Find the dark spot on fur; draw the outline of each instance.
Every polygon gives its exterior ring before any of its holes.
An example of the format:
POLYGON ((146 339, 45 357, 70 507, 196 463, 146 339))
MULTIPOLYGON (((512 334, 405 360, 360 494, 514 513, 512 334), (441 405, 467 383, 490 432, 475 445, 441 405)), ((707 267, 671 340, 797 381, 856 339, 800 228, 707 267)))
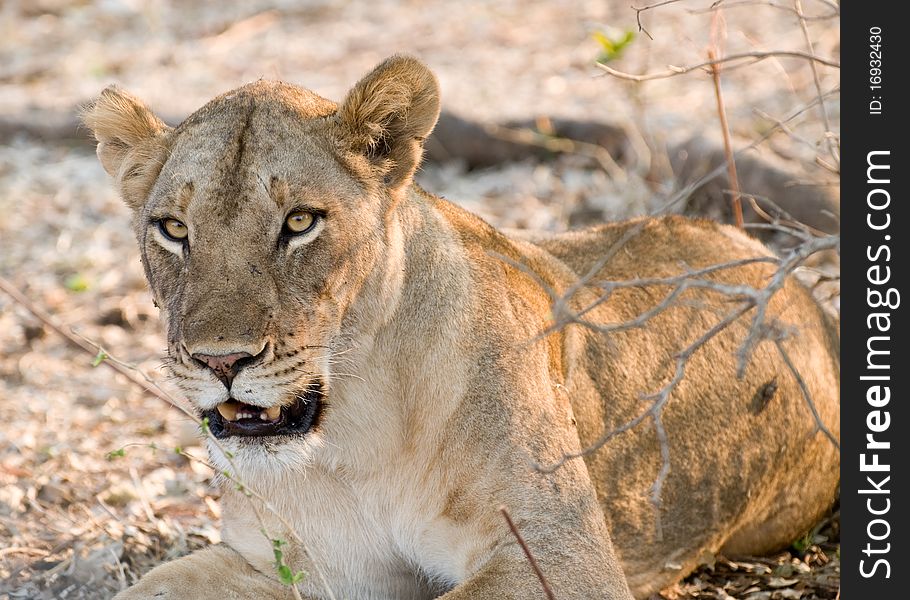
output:
POLYGON ((262 275, 262 271, 258 268, 258 266, 252 263, 249 263, 249 269, 251 274, 262 275))
POLYGON ((753 414, 757 415, 764 411, 774 396, 778 389, 778 384, 776 378, 774 378, 760 387, 756 392, 751 403, 751 409, 753 414))

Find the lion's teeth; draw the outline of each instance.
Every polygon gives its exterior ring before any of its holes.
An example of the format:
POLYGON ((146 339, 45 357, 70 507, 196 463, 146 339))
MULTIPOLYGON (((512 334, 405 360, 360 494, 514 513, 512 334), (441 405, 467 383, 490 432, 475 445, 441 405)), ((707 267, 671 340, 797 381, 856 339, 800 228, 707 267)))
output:
POLYGON ((281 406, 274 406, 267 409, 258 410, 257 412, 251 412, 249 408, 241 409, 242 404, 232 401, 228 401, 217 406, 218 411, 225 420, 232 421, 236 421, 246 419, 258 419, 262 421, 274 421, 279 418, 281 410, 281 406))
POLYGON ((241 417, 238 416, 237 406, 232 403, 226 402, 218 405, 217 409, 223 418, 229 421, 234 421, 241 417))

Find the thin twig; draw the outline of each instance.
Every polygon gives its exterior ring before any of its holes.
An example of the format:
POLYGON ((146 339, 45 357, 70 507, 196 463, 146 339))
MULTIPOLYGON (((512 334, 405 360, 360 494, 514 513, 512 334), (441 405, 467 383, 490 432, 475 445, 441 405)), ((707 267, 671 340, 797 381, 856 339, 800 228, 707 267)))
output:
POLYGON ((725 156, 728 172, 729 183, 733 193, 731 199, 735 224, 737 228, 743 229, 743 216, 741 200, 741 194, 727 117, 722 92, 720 77, 721 68, 720 63, 716 62, 716 48, 709 48, 708 57, 712 60, 711 69, 717 107, 723 139, 725 156))
POLYGON ((653 36, 644 28, 641 19, 642 13, 652 9, 679 2, 681 0, 662 0, 662 1, 649 5, 641 7, 632 6, 631 8, 636 11, 636 15, 638 30, 648 36, 649 39, 654 40, 653 36))
MULTIPOLYGON (((840 164, 840 160, 839 153, 835 145, 826 106, 824 101, 819 101, 819 109, 825 129, 825 138, 827 146, 832 157, 839 170, 840 164)), ((798 16, 805 41, 810 54, 814 54, 814 49, 805 16, 803 12, 802 5, 800 0, 794 0, 794 7, 798 16)), ((822 91, 819 74, 815 63, 810 61, 810 66, 813 76, 813 80, 816 90, 818 96, 821 97, 822 91)))
POLYGON ((737 353, 738 359, 737 375, 741 377, 744 373, 752 352, 757 343, 765 337, 765 317, 772 298, 785 284, 789 275, 809 257, 821 251, 838 248, 840 244, 840 235, 832 235, 820 238, 815 238, 801 244, 792 250, 789 255, 782 260, 780 266, 765 287, 758 291, 758 295, 753 298, 756 311, 751 324, 748 335, 737 353))
MULTIPOLYGON (((697 190, 708 183, 721 176, 726 169, 726 162, 711 171, 691 182, 679 190, 660 207, 652 212, 653 216, 667 214, 674 209, 677 205, 686 200, 697 190)), ((734 156, 738 156, 756 148, 770 138, 785 125, 800 116, 819 102, 819 98, 814 98, 783 119, 774 124, 766 133, 746 146, 736 151, 734 156)), ((825 97, 838 93, 840 89, 838 85, 824 94, 825 97)))
POLYGON ((664 278, 643 278, 619 281, 608 281, 596 284, 605 291, 598 299, 578 311, 564 311, 554 315, 556 322, 548 332, 554 331, 571 323, 575 323, 602 334, 611 334, 642 327, 652 318, 674 305, 686 290, 700 288, 713 290, 732 296, 750 296, 756 294, 756 290, 747 286, 739 286, 723 285, 716 281, 703 279, 705 275, 753 264, 769 263, 779 264, 779 259, 769 256, 737 260, 715 265, 702 269, 664 278), (618 323, 598 324, 582 319, 584 315, 605 302, 616 289, 653 287, 653 286, 672 286, 672 290, 655 306, 632 319, 618 323))
POLYGON ((789 370, 796 380, 803 396, 814 418, 816 425, 816 432, 821 431, 831 442, 839 452, 840 448, 839 441, 827 427, 822 420, 818 412, 807 385, 804 379, 792 362, 789 355, 783 346, 781 337, 775 337, 774 340, 775 345, 782 359, 789 370))
POLYGON ((555 597, 549 584, 538 564, 522 536, 515 525, 505 505, 500 505, 499 510, 505 519, 514 536, 518 542, 531 566, 538 578, 542 586, 545 595, 548 600, 555 600, 555 597))
POLYGON ((654 73, 638 75, 626 73, 612 68, 602 63, 597 63, 596 66, 612 76, 622 79, 640 82, 673 77, 717 64, 751 59, 747 64, 752 64, 771 57, 778 57, 799 58, 819 63, 834 68, 840 68, 840 63, 834 60, 800 51, 789 51, 778 50, 774 51, 755 51, 729 55, 721 58, 683 67, 670 65, 668 70, 654 73))

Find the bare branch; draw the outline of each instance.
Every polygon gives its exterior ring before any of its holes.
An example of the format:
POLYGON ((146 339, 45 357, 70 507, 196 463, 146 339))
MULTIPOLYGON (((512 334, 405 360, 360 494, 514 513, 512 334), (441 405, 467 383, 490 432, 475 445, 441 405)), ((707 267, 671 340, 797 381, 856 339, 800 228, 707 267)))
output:
POLYGON ((816 424, 816 432, 821 431, 828 438, 838 451, 840 451, 840 446, 839 441, 826 426, 822 420, 818 412, 804 379, 792 362, 788 354, 784 348, 780 337, 775 337, 774 340, 775 345, 781 357, 789 370, 796 380, 800 388, 801 393, 807 404, 812 414, 816 424))
POLYGON ((641 7, 632 6, 631 8, 636 11, 636 15, 638 30, 648 36, 649 39, 654 40, 653 36, 645 29, 642 23, 641 18, 642 13, 652 9, 675 3, 682 0, 663 0, 653 4, 641 7))
POLYGON ((779 260, 774 257, 766 256, 730 261, 694 271, 688 271, 680 275, 663 278, 642 278, 631 280, 602 282, 596 285, 605 291, 599 298, 587 306, 575 312, 565 310, 555 315, 558 319, 553 328, 559 328, 571 323, 575 323, 602 334, 615 333, 641 327, 649 320, 674 305, 676 301, 686 290, 694 288, 707 288, 733 296, 742 296, 749 297, 755 294, 755 290, 747 286, 734 286, 724 285, 716 281, 701 279, 705 276, 722 271, 752 264, 765 263, 778 264, 779 260), (619 323, 609 324, 598 324, 582 319, 584 315, 607 300, 614 290, 628 288, 643 288, 652 286, 672 286, 673 288, 658 304, 633 319, 619 323))
MULTIPOLYGON (((680 203, 686 200, 697 190, 716 178, 722 175, 727 166, 725 162, 704 175, 689 183, 668 199, 661 207, 654 211, 651 215, 667 214, 680 203)), ((800 116, 819 102, 819 98, 814 98, 774 125, 762 136, 748 145, 735 152, 733 156, 738 156, 759 146, 771 137, 785 125, 800 116)), ((837 86, 824 94, 825 97, 838 93, 841 89, 837 86)))
MULTIPOLYGON (((834 142, 834 135, 831 128, 827 110, 824 101, 820 99, 819 104, 819 109, 825 129, 825 139, 830 153, 835 164, 838 168, 838 173, 840 166, 840 158, 838 150, 834 142)), ((798 16, 803 34, 809 54, 814 54, 813 44, 808 30, 808 26, 803 12, 802 5, 800 0, 794 0, 794 6, 798 16)), ((815 63, 810 61, 810 67, 812 71, 814 83, 818 97, 821 98, 822 94, 822 90, 819 75, 815 63)))
POLYGON ((771 298, 783 287, 789 274, 810 256, 820 251, 834 249, 840 246, 840 235, 832 235, 825 237, 812 239, 796 247, 787 257, 783 259, 780 266, 774 274, 767 286, 760 290, 753 299, 756 310, 746 339, 738 351, 738 376, 742 376, 754 348, 759 341, 764 338, 766 326, 764 321, 771 298))
POLYGON ((798 58, 815 62, 834 68, 840 68, 840 63, 834 60, 801 51, 789 51, 778 50, 774 51, 757 51, 734 54, 692 65, 681 67, 670 65, 668 70, 654 73, 639 75, 631 74, 616 70, 602 63, 597 63, 596 66, 612 76, 622 79, 640 82, 673 77, 715 65, 733 62, 748 61, 734 66, 742 66, 756 63, 771 57, 779 57, 798 58))
MULTIPOLYGON (((55 318, 32 302, 9 281, 0 276, 0 289, 40 321, 75 347, 94 356, 97 355, 98 349, 84 339, 68 330, 55 318)), ((170 404, 183 412, 198 422, 198 417, 175 400, 171 399, 167 393, 160 389, 157 383, 137 376, 136 369, 116 361, 105 361, 101 362, 125 377, 148 393, 170 404)))

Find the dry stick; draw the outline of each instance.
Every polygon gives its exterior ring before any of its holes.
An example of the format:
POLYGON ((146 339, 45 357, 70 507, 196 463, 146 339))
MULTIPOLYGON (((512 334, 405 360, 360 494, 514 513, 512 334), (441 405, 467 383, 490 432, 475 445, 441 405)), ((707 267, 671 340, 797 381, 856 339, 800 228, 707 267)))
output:
MULTIPOLYGON (((840 164, 840 159, 838 151, 835 146, 833 137, 834 135, 831 128, 827 110, 824 101, 819 101, 819 109, 825 129, 825 134, 826 144, 835 164, 839 170, 840 164)), ((802 5, 800 0, 794 0, 794 6, 798 16, 806 44, 810 54, 814 54, 814 50, 805 16, 803 12, 802 5)), ((810 62, 815 87, 818 96, 821 97, 822 93, 820 79, 816 65, 810 62)))
MULTIPOLYGON (((775 229, 806 241, 816 237, 827 237, 829 234, 821 230, 800 222, 780 206, 769 198, 765 196, 753 194, 745 194, 756 213, 766 221, 769 229, 775 229), (758 200, 764 202, 777 212, 776 217, 770 214, 758 204, 758 200)), ((745 225, 747 227, 757 227, 764 224, 754 223, 745 225)))
MULTIPOLYGON (((759 291, 747 286, 732 286, 700 278, 705 275, 753 264, 780 264, 781 260, 771 256, 760 256, 721 263, 701 269, 663 278, 643 278, 628 280, 603 282, 591 285, 603 289, 603 294, 586 306, 576 311, 568 311, 563 307, 557 312, 555 306, 553 310, 554 322, 530 341, 535 342, 570 324, 578 324, 595 332, 605 334, 615 333, 642 327, 649 320, 673 305, 683 292, 692 288, 706 288, 732 296, 758 297, 759 291), (596 324, 581 317, 606 302, 615 290, 630 288, 643 288, 653 286, 673 286, 672 290, 658 304, 632 319, 618 323, 596 324)), ((506 262, 531 277, 552 299, 557 295, 526 265, 500 254, 491 251, 490 255, 506 262)))
MULTIPOLYGON (((792 139, 814 150, 817 150, 817 144, 798 134, 785 124, 782 124, 780 128, 782 131, 792 139)), ((766 112, 758 108, 753 108, 753 112, 759 116, 773 123, 778 123, 778 120, 774 117, 766 112)))
POLYGON ((499 509, 516 539, 521 547, 527 559, 538 578, 543 588, 544 594, 548 600, 555 600, 555 597, 549 584, 529 548, 514 523, 505 505, 500 505, 499 509))
MULTIPOLYGON (((71 331, 67 331, 55 318, 32 302, 9 281, 0 276, 0 289, 44 324, 76 347, 96 357, 101 357, 105 365, 121 374, 150 394, 179 410, 199 425, 203 424, 198 417, 167 392, 156 382, 138 369, 111 356, 99 345, 71 331)), ((268 511, 273 514, 295 539, 308 556, 327 594, 331 600, 335 597, 315 557, 299 535, 283 516, 275 509, 267 499, 230 473, 221 470, 222 475, 238 486, 252 509, 266 537, 272 541, 261 512, 252 500, 254 498, 260 500, 268 511)), ((235 473, 239 472, 229 452, 221 444, 210 431, 208 427, 202 427, 204 433, 222 454, 235 473)), ((289 587, 297 600, 302 598, 295 584, 289 587)))
POLYGON ((840 68, 840 63, 831 59, 800 51, 755 51, 730 55, 689 66, 681 67, 670 65, 667 71, 638 75, 626 73, 612 68, 602 63, 597 63, 596 66, 611 75, 623 79, 640 82, 673 77, 717 64, 752 59, 748 64, 752 64, 771 57, 782 57, 799 58, 816 62, 834 68, 840 68))
MULTIPOLYGON (((552 311, 554 315, 570 313, 563 308, 580 289, 587 286, 609 259, 622 249, 624 245, 640 232, 646 222, 642 221, 629 229, 625 233, 589 271, 571 286, 561 295, 540 279, 538 275, 526 265, 495 253, 490 253, 528 274, 546 293, 553 304, 552 311)), ((596 451, 617 435, 634 428, 650 415, 650 409, 610 432, 603 434, 601 438, 579 452, 564 454, 560 461, 547 467, 538 464, 534 467, 541 472, 553 472, 570 460, 588 455, 596 451)), ((715 169, 687 185, 673 196, 660 208, 652 213, 653 216, 661 215, 671 210, 675 205, 684 200, 695 190, 722 173, 727 165, 721 165, 715 169)), ((821 98, 815 98, 777 123, 760 138, 736 153, 738 154, 754 148, 769 138, 783 126, 814 106, 821 98)), ((819 243, 825 248, 835 247, 839 240, 839 236, 832 236, 819 243)), ((788 264, 789 272, 796 268, 804 259, 788 264)), ((554 325, 546 332, 551 333, 562 326, 554 320, 554 325)), ((745 295, 757 298, 756 289, 745 295)), ((820 248, 809 248, 806 257, 820 248)), ((827 96, 838 91, 837 87, 824 94, 827 96)), ((578 323, 584 326, 589 324, 580 318, 578 323)), ((760 320, 754 320, 753 325, 760 324, 760 320)), ((737 293, 742 293, 743 289, 737 289, 737 293)), ((727 287, 727 292, 733 292, 727 287)), ((619 328, 622 324, 613 327, 619 328)))
POLYGON ((732 191, 732 202, 735 226, 743 230, 743 218, 740 189, 728 124, 722 92, 720 77, 720 65, 716 60, 715 50, 711 47, 708 51, 708 57, 712 62, 711 69, 719 118, 723 137, 724 149, 730 184, 732 191))

